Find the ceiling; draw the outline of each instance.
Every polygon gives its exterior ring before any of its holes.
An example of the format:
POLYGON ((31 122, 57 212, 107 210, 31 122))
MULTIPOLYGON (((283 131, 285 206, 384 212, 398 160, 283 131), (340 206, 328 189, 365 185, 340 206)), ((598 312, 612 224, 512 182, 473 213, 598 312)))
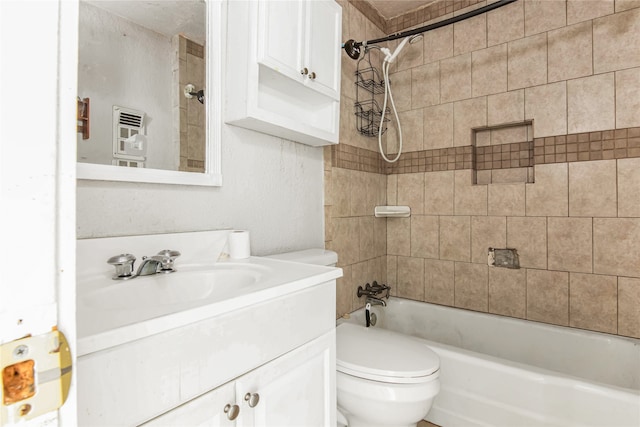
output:
MULTIPOLYGON (((182 34, 194 41, 204 43, 206 26, 205 19, 205 0, 82 0, 150 29, 156 32, 170 37, 176 34, 182 34)), ((363 0, 377 11, 382 18, 387 21, 391 19, 430 5, 442 0, 363 0)))
POLYGON ((393 18, 429 5, 440 0, 366 0, 370 5, 377 10, 382 17, 386 20, 393 18))
POLYGON ((206 5, 204 0, 146 0, 142 1, 122 0, 82 0, 88 3, 94 5, 165 36, 171 37, 177 34, 181 34, 194 41, 204 45, 206 26, 206 5))

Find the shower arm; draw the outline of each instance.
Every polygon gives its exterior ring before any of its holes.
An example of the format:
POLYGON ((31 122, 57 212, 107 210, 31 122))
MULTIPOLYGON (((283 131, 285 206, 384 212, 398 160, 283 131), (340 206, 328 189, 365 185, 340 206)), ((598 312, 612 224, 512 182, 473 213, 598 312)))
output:
POLYGON ((360 52, 360 47, 364 46, 366 48, 369 44, 373 44, 383 42, 390 41, 407 37, 426 32, 445 26, 465 20, 484 13, 488 12, 514 2, 517 0, 499 0, 499 1, 452 18, 447 19, 442 21, 415 29, 397 33, 384 37, 361 42, 357 42, 352 39, 344 43, 343 47, 348 55, 353 59, 358 59, 360 52))

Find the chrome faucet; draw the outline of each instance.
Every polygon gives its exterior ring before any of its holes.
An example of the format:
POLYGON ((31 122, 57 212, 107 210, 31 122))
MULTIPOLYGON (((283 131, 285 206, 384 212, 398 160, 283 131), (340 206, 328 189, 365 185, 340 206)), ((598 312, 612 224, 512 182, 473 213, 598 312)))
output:
POLYGON ((133 268, 136 257, 129 254, 123 254, 116 256, 110 258, 107 262, 116 268, 116 273, 112 278, 115 280, 125 280, 141 276, 153 275, 159 273, 170 273, 175 272, 174 263, 175 258, 181 255, 180 252, 172 250, 162 250, 156 255, 149 257, 143 257, 142 262, 134 275, 133 268))
POLYGON ((164 258, 156 255, 151 257, 143 257, 142 262, 139 266, 137 271, 136 276, 144 276, 151 275, 155 274, 159 272, 162 264, 163 259, 164 258))
POLYGON ((171 273, 176 271, 173 266, 175 258, 181 255, 179 251, 163 250, 156 255, 149 257, 143 257, 142 262, 139 267, 136 274, 138 276, 142 276, 151 275, 159 273, 171 273))
POLYGON ((366 301, 366 303, 370 303, 372 306, 377 305, 381 305, 384 307, 386 307, 386 301, 383 300, 379 298, 372 296, 367 296, 366 301))
POLYGON ((387 303, 381 298, 376 297, 382 294, 383 297, 389 298, 390 286, 384 284, 380 285, 375 281, 371 284, 367 283, 365 287, 359 286, 357 290, 357 294, 358 298, 366 295, 365 314, 365 322, 367 328, 376 324, 376 314, 371 311, 371 307, 375 305, 379 305, 386 307, 387 303))

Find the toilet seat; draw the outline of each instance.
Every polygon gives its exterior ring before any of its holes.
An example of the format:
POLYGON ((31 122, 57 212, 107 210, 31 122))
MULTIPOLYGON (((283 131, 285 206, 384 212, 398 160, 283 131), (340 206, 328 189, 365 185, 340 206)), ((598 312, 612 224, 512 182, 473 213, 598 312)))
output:
POLYGON ((440 361, 437 355, 420 340, 406 335, 382 329, 370 328, 350 323, 343 323, 337 327, 337 371, 361 378, 388 383, 403 384, 423 383, 432 381, 438 377, 440 361))

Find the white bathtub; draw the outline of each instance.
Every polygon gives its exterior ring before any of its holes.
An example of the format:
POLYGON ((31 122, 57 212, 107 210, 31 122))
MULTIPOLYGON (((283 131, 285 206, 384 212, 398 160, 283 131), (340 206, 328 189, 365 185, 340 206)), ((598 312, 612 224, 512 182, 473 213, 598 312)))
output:
MULTIPOLYGON (((441 360, 441 391, 426 419, 443 427, 470 426, 502 426, 509 427, 532 426, 640 426, 640 340, 550 325, 391 297, 386 307, 373 307, 378 319, 377 326, 425 339, 441 360)), ((350 321, 364 324, 364 309, 352 314, 350 321)))

